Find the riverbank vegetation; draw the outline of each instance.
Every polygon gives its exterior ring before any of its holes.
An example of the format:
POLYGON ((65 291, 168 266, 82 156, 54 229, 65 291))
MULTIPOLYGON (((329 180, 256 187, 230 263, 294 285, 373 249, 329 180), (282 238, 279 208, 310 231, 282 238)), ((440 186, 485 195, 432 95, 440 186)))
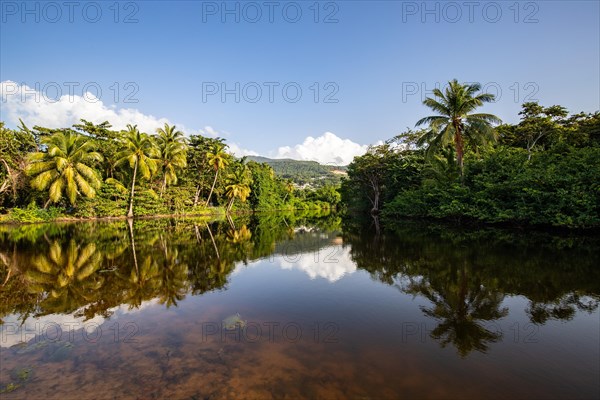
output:
POLYGON ((188 137, 174 126, 166 124, 153 134, 142 132, 135 125, 128 125, 126 130, 114 131, 108 121, 97 125, 82 119, 80 124, 58 129, 35 126, 30 128, 22 121, 18 129, 9 129, 0 121, 0 222, 36 222, 60 219, 161 215, 202 214, 216 214, 270 210, 319 209, 333 209, 341 198, 334 186, 326 185, 315 190, 301 188, 292 181, 277 176, 268 164, 237 158, 228 152, 224 139, 193 135, 188 137))
POLYGON ((391 221, 406 217, 431 218, 517 225, 531 225, 576 228, 600 228, 600 112, 571 114, 562 105, 544 106, 534 102, 523 103, 518 124, 502 124, 496 116, 478 112, 479 107, 494 100, 494 96, 480 92, 479 85, 461 84, 453 80, 445 90, 435 90, 432 97, 423 102, 435 113, 418 121, 420 129, 407 131, 378 146, 374 146, 363 156, 355 158, 348 168, 348 178, 342 185, 342 200, 349 210, 365 213, 381 214, 383 220, 391 221))

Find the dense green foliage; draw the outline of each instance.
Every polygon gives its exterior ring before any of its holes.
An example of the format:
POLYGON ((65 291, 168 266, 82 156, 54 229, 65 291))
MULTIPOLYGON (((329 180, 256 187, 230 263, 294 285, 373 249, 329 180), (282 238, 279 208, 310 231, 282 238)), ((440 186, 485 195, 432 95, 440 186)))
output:
MULTIPOLYGON (((382 145, 371 148, 366 155, 355 158, 348 168, 348 179, 343 182, 341 191, 344 204, 348 209, 360 212, 382 213, 383 219, 389 221, 405 217, 422 217, 526 225, 536 225, 575 228, 589 228, 600 227, 600 119, 600 113, 571 115, 561 106, 542 107, 536 103, 524 103, 520 123, 512 125, 506 124, 497 126, 489 137, 496 137, 495 142, 463 140, 464 159, 459 159, 454 133, 443 140, 437 134, 435 125, 425 130, 401 134, 382 145)), ((465 123, 463 137, 470 138, 469 126, 465 123)), ((441 131, 449 128, 446 124, 441 131)))
POLYGON ((228 152, 225 140, 209 138, 198 135, 187 137, 174 126, 166 124, 151 135, 140 131, 136 126, 128 125, 126 131, 113 131, 109 122, 98 124, 83 120, 70 128, 53 129, 36 126, 30 130, 23 122, 18 129, 8 129, 0 122, 0 221, 17 222, 38 222, 61 218, 83 218, 155 215, 220 213, 224 212, 305 209, 328 209, 336 206, 340 199, 335 187, 322 184, 318 190, 303 188, 277 174, 269 164, 236 158, 228 152))
POLYGON ((562 149, 554 148, 546 152, 536 153, 528 163, 527 152, 521 149, 501 148, 487 155, 484 160, 470 163, 465 173, 465 185, 454 182, 425 184, 417 188, 399 193, 389 205, 384 215, 391 217, 399 215, 459 219, 465 217, 488 222, 516 222, 524 224, 532 224, 575 227, 591 227, 600 225, 599 197, 600 193, 600 148, 587 148, 579 149, 566 146, 562 149))

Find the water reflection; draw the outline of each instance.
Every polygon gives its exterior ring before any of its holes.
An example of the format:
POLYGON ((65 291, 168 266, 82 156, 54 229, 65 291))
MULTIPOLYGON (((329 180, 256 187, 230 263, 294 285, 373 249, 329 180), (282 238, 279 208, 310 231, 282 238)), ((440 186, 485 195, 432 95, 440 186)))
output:
MULTIPOLYGON (((394 227, 382 227, 370 220, 366 226, 341 221, 338 215, 277 215, 267 214, 214 222, 203 220, 149 220, 0 227, 0 317, 1 346, 0 389, 6 388, 19 363, 55 363, 78 379, 79 369, 91 363, 101 371, 125 363, 131 371, 152 371, 135 383, 110 375, 124 387, 153 388, 141 397, 166 397, 174 386, 183 390, 172 396, 237 397, 250 387, 246 397, 316 397, 370 397, 395 398, 399 392, 428 397, 479 397, 486 392, 484 383, 471 384, 468 394, 460 391, 481 369, 477 361, 501 346, 516 345, 514 333, 500 327, 518 322, 557 330, 552 321, 562 321, 560 333, 573 326, 569 339, 577 339, 581 354, 569 359, 546 330, 540 354, 561 359, 561 368, 584 370, 565 378, 563 370, 549 371, 545 362, 529 365, 548 382, 592 376, 597 372, 591 360, 598 350, 594 331, 582 331, 575 327, 597 322, 600 299, 600 239, 589 236, 524 235, 502 230, 460 230, 438 225, 399 224, 394 227), (275 322, 295 324, 306 333, 300 341, 281 341, 281 332, 273 342, 225 343, 217 336, 205 340, 202 322, 218 322, 239 312, 250 327, 275 322), (74 349, 42 341, 39 359, 32 335, 18 332, 34 332, 33 324, 52 322, 66 328, 74 322, 92 322, 105 328, 104 348, 75 343, 74 349), (122 341, 109 342, 120 316, 139 313, 140 342, 125 348, 122 341), (422 320, 428 326, 425 340, 406 342, 406 327, 421 326, 422 320), (326 333, 325 326, 342 335, 332 342, 315 342, 315 332, 326 333), (424 377, 431 373, 446 377, 433 385, 424 377), (406 368, 402 380, 396 377, 400 359, 406 368), (199 391, 194 379, 212 379, 199 391), (450 375, 468 367, 466 376, 450 375), (590 353, 590 360, 577 359, 590 353), (69 371, 65 359, 73 363, 69 371), (365 374, 364 365, 373 371, 365 374)), ((575 386, 582 390, 561 392, 540 383, 528 392, 516 383, 497 394, 570 395, 591 393, 595 387, 586 381, 575 386)), ((32 382, 22 393, 35 393, 51 380, 50 376, 32 382)), ((498 366, 497 372, 517 361, 513 358, 498 366)))
POLYGON ((428 281, 424 279, 411 279, 411 283, 406 288, 406 293, 423 296, 431 302, 431 307, 420 307, 424 314, 436 320, 438 323, 431 333, 431 337, 439 341, 442 347, 451 344, 456 348, 460 355, 464 357, 474 350, 485 352, 488 348, 488 344, 499 341, 502 337, 502 333, 490 331, 484 327, 484 322, 495 321, 508 315, 508 308, 501 306, 504 296, 500 293, 483 285, 481 280, 468 274, 465 265, 447 275, 433 277, 428 281))
POLYGON ((486 352, 490 344, 502 340, 502 332, 487 328, 495 321, 507 317, 510 310, 502 304, 507 296, 525 296, 529 303, 526 312, 531 323, 543 324, 550 320, 568 321, 578 312, 592 313, 597 311, 600 300, 600 272, 597 267, 600 263, 600 240, 592 237, 559 237, 535 232, 527 235, 492 229, 482 230, 459 230, 437 225, 429 225, 425 230, 412 223, 404 223, 390 228, 385 235, 355 227, 347 227, 345 239, 352 247, 351 255, 358 267, 366 270, 377 280, 396 287, 404 293, 425 298, 430 305, 419 307, 424 315, 435 321, 435 327, 429 334, 444 347, 451 344, 463 358, 473 351, 486 352))
POLYGON ((49 242, 48 254, 35 254, 31 260, 32 267, 25 272, 28 291, 45 297, 38 307, 43 310, 39 315, 55 313, 72 313, 82 305, 94 301, 95 295, 104 283, 104 276, 96 273, 101 266, 102 256, 100 252, 96 251, 96 246, 92 243, 77 245, 74 239, 70 239, 64 247, 56 240, 49 242))
POLYGON ((346 276, 356 272, 356 264, 350 259, 350 248, 339 245, 330 245, 311 252, 293 254, 287 250, 279 260, 279 264, 281 268, 288 270, 298 269, 307 274, 312 279, 321 278, 333 283, 346 276))
MULTIPOLYGON (((0 310, 0 318, 13 312, 22 315, 72 314, 90 319, 98 315, 109 317, 111 308, 124 304, 132 308, 139 307, 145 300, 156 299, 167 307, 175 306, 189 294, 196 295, 226 287, 230 275, 239 261, 243 263, 276 254, 276 244, 285 246, 278 251, 290 257, 292 246, 301 255, 308 243, 304 235, 296 241, 296 232, 281 220, 290 216, 275 218, 269 216, 242 219, 235 224, 231 221, 210 223, 203 221, 148 220, 110 223, 64 224, 54 228, 44 225, 12 227, 0 227, 0 252, 3 306, 0 310)), ((294 222, 316 226, 339 225, 339 216, 295 216, 294 222)), ((329 241, 320 240, 310 245, 322 246, 329 241)))

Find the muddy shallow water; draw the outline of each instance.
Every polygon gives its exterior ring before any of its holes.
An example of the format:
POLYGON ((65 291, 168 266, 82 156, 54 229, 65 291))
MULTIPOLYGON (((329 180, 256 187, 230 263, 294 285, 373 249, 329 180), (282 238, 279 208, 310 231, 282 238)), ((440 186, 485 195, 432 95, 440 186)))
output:
POLYGON ((339 216, 322 218, 250 219, 232 224, 169 220, 137 222, 131 227, 124 222, 66 225, 0 231, 3 272, 0 357, 0 387, 2 399, 120 399, 321 398, 325 399, 436 398, 598 398, 599 356, 599 299, 598 244, 596 238, 528 235, 499 231, 451 231, 443 227, 407 224, 377 235, 367 227, 340 226, 339 216))

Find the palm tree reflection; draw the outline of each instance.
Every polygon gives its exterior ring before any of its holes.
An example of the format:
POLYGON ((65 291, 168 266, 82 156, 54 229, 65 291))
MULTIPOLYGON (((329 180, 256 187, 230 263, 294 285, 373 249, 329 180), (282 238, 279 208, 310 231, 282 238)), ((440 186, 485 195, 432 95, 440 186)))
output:
POLYGON ((442 347, 452 344, 457 350, 460 356, 464 357, 473 351, 487 352, 490 343, 494 343, 502 340, 502 333, 487 329, 483 323, 496 320, 508 316, 508 308, 500 308, 505 295, 485 286, 467 271, 467 266, 463 264, 458 274, 453 274, 442 279, 438 280, 433 279, 429 280, 425 279, 412 280, 405 292, 415 295, 422 295, 432 303, 432 307, 420 307, 425 315, 439 322, 430 334, 432 338, 439 341, 442 347))
POLYGON ((159 302, 169 307, 173 305, 177 306, 177 302, 183 299, 188 289, 188 265, 180 261, 178 250, 173 247, 169 247, 168 240, 161 236, 160 239, 160 245, 163 254, 161 268, 159 268, 160 280, 160 289, 159 302))
POLYGON ((98 295, 98 291, 104 283, 104 278, 95 273, 101 266, 102 256, 96 249, 95 244, 77 245, 72 238, 64 249, 58 241, 51 242, 48 255, 38 255, 33 257, 32 261, 33 267, 26 272, 32 292, 50 294, 42 301, 44 314, 68 312, 74 311, 82 305, 94 300, 98 295))

